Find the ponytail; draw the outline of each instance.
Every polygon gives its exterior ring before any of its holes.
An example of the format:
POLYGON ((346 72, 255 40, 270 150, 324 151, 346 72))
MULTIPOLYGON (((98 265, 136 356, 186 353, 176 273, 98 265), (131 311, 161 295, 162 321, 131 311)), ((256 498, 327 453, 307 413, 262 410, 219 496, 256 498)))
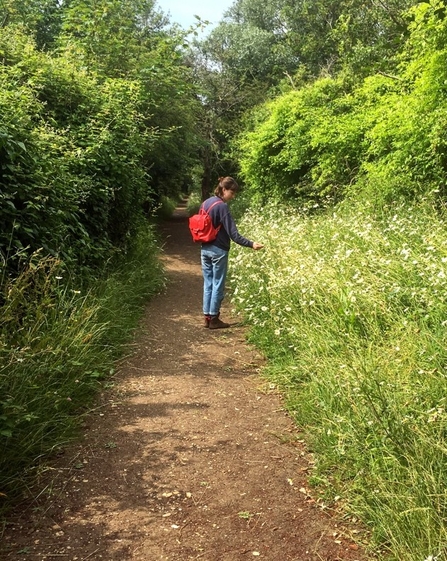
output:
POLYGON ((236 192, 239 190, 239 186, 235 180, 231 177, 229 176, 225 176, 227 177, 219 177, 218 184, 214 192, 216 196, 221 196, 223 195, 223 191, 224 189, 229 190, 236 192))

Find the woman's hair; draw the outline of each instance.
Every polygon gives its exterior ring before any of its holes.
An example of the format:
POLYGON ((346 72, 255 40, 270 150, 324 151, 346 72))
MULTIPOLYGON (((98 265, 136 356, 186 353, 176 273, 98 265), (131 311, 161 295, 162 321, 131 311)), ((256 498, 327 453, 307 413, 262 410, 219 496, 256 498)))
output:
POLYGON ((214 192, 216 196, 221 196, 223 195, 223 191, 224 189, 229 190, 236 192, 239 190, 239 186, 235 180, 231 177, 227 176, 228 177, 221 177, 219 178, 219 182, 214 192))

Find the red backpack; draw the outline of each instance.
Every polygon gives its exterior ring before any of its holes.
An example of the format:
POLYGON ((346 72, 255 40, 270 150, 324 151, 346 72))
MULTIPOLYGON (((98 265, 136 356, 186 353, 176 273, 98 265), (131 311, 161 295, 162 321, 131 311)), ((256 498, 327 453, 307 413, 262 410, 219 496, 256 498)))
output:
POLYGON ((209 212, 215 205, 220 203, 223 201, 219 200, 211 204, 207 212, 201 205, 198 215, 197 213, 189 218, 189 228, 191 232, 193 240, 197 242, 207 243, 215 240, 220 229, 221 225, 216 228, 213 225, 209 212))

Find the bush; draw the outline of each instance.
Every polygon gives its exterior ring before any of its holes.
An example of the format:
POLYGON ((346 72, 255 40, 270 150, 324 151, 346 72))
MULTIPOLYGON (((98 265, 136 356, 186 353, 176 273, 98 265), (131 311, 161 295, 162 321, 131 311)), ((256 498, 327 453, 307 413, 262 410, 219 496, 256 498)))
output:
POLYGON ((201 197, 199 193, 193 193, 188 197, 187 206, 187 210, 188 216, 191 216, 195 214, 199 211, 201 204, 201 197))
POLYGON ((260 119, 255 119, 255 129, 243 134, 237 142, 237 150, 240 160, 241 172, 248 189, 255 198, 263 202, 273 199, 280 201, 308 200, 319 201, 327 199, 334 201, 340 198, 346 185, 352 182, 358 172, 364 148, 363 143, 364 129, 360 119, 355 117, 356 101, 349 93, 349 86, 342 81, 327 78, 281 96, 260 110, 260 119))
POLYGON ((410 26, 410 34, 400 56, 400 67, 397 75, 384 74, 367 77, 357 84, 348 78, 323 78, 279 97, 254 111, 251 130, 242 134, 236 142, 236 152, 239 156, 242 175, 253 197, 262 203, 272 199, 284 202, 331 204, 353 195, 374 200, 378 207, 390 204, 397 199, 411 201, 426 197, 444 200, 447 190, 445 176, 447 167, 446 106, 446 72, 447 52, 444 39, 447 35, 443 8, 420 3, 412 11, 413 22, 410 26))
POLYGON ((146 126, 143 111, 146 93, 141 83, 123 79, 98 79, 92 71, 88 74, 67 59, 37 52, 32 43, 8 26, 0 31, 0 46, 8 63, 0 66, 0 154, 1 160, 0 189, 0 253, 11 271, 17 272, 21 262, 39 249, 42 253, 64 261, 67 265, 88 270, 102 265, 116 247, 125 247, 129 242, 143 212, 143 204, 152 196, 142 159, 148 145, 158 136, 146 126))

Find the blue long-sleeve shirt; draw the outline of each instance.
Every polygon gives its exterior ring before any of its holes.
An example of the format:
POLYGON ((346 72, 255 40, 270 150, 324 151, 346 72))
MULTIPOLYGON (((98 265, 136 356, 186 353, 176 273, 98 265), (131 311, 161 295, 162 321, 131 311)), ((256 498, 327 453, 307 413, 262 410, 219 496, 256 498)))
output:
POLYGON ((253 247, 253 241, 250 240, 239 234, 238 230, 230 211, 228 205, 217 196, 212 196, 203 203, 203 207, 205 211, 209 212, 213 225, 215 228, 221 225, 221 227, 215 240, 209 243, 203 243, 201 246, 214 245, 226 251, 229 251, 231 240, 242 246, 249 247, 253 247), (219 202, 210 209, 211 206, 218 201, 219 202))

